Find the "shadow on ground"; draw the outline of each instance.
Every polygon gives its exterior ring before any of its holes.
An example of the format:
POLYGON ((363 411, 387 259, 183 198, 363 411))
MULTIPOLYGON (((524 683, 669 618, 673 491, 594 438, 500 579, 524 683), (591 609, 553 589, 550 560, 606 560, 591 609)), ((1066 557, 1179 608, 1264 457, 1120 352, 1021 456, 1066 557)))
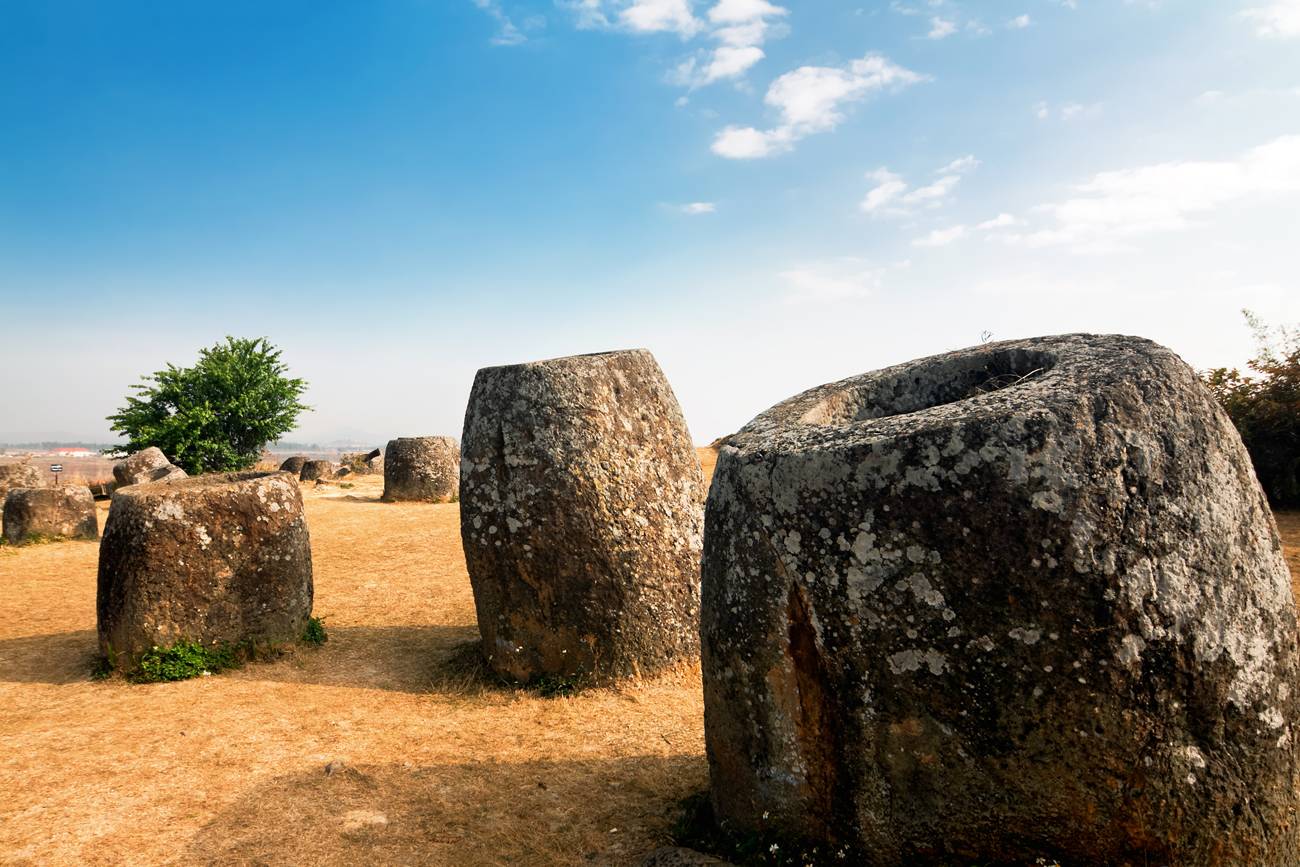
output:
POLYGON ((288 865, 293 864, 628 864, 637 854, 665 843, 683 798, 703 786, 708 772, 702 756, 644 756, 597 760, 503 762, 488 761, 421 767, 386 764, 339 768, 329 775, 321 765, 304 769, 300 774, 275 778, 247 792, 196 834, 182 859, 187 863, 288 865))
MULTIPOLYGON (((252 663, 223 677, 422 693, 435 689, 458 686, 467 676, 460 673, 466 645, 479 637, 475 626, 422 625, 418 626, 352 627, 328 627, 329 640, 321 647, 296 646, 277 661, 252 663)), ((89 681, 98 650, 95 630, 78 631, 0 640, 0 682, 64 684, 89 681)))

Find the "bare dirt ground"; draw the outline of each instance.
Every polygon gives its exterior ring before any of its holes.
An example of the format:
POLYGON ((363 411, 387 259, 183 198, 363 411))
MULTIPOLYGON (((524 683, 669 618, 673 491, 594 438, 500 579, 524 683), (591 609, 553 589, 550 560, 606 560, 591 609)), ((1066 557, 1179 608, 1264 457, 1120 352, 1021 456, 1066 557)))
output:
MULTIPOLYGON (((0 551, 0 864, 157 864, 620 864, 664 841, 682 798, 706 786, 699 673, 694 666, 639 683, 557 699, 485 686, 446 665, 477 633, 454 505, 380 504, 381 479, 356 478, 353 488, 304 486, 315 564, 317 614, 325 616, 331 640, 323 647, 214 677, 156 686, 92 681, 88 674, 94 650, 96 543, 71 542, 0 551), (344 768, 327 776, 324 766, 336 760, 344 768)), ((1279 515, 1293 574, 1300 576, 1300 512, 1279 515)), ((714 453, 701 449, 702 462, 711 473, 714 453)))
POLYGON ((382 479, 363 476, 350 488, 304 486, 315 568, 316 614, 325 618, 330 641, 282 660, 199 680, 151 685, 93 681, 97 542, 74 542, 0 550, 0 863, 155 864, 616 864, 664 842, 680 800, 706 786, 699 671, 693 666, 635 684, 560 699, 486 686, 447 667, 447 660, 477 635, 472 597, 460 545, 457 505, 379 504, 382 479), (324 768, 337 760, 345 769, 327 776, 324 768))

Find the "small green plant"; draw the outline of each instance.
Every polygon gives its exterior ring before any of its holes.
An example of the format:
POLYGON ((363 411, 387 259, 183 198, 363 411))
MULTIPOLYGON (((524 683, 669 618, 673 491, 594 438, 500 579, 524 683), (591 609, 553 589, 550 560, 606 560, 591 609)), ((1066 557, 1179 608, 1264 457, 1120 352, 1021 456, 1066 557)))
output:
POLYGON ((164 648, 156 646, 145 653, 140 660, 136 669, 128 675, 128 679, 136 683, 168 682, 187 679, 238 667, 242 662, 243 656, 236 647, 224 644, 206 646, 192 641, 182 640, 164 648))
POLYGON ((347 489, 351 489, 355 487, 354 483, 346 482, 340 484, 340 488, 347 489))
POLYGON ((324 618, 310 617, 304 630, 302 637, 302 642, 318 646, 323 645, 327 640, 327 635, 323 620, 324 618))

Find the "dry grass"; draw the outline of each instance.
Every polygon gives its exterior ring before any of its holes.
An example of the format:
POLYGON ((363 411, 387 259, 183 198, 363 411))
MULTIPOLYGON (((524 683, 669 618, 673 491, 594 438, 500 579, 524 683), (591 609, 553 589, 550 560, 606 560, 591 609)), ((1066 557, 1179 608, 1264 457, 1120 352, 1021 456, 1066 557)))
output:
POLYGON ((88 673, 94 649, 96 544, 76 542, 0 552, 0 861, 19 864, 228 863, 616 864, 663 842, 681 799, 706 785, 699 671, 695 666, 620 688, 555 699, 493 687, 449 664, 478 633, 459 537, 457 505, 380 504, 381 478, 359 476, 352 487, 304 485, 316 575, 316 613, 325 617, 330 639, 326 646, 216 677, 153 686, 91 681, 88 673), (346 769, 327 776, 323 768, 335 760, 346 769))
POLYGON ((1293 590, 1297 598, 1300 599, 1300 511, 1276 512, 1276 518, 1283 541, 1284 553, 1291 572, 1293 590))
MULTIPOLYGON (((377 503, 382 479, 360 476, 351 488, 304 485, 316 568, 316 613, 325 616, 331 639, 324 647, 216 677, 176 683, 136 686, 88 678, 93 651, 96 544, 76 542, 0 551, 0 863, 345 864, 616 864, 664 842, 679 800, 706 785, 698 668, 689 668, 640 683, 555 699, 487 686, 464 663, 463 645, 476 637, 472 599, 460 547, 457 506, 377 503), (323 768, 336 760, 344 768, 328 776, 323 768)), ((1293 572, 1300 575, 1300 512, 1279 515, 1293 572)))

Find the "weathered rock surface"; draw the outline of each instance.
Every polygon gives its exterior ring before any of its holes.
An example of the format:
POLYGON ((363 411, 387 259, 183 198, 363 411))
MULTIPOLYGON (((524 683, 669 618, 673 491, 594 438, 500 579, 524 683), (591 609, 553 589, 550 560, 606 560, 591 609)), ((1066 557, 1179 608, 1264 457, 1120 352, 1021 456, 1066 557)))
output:
POLYGON ((93 539, 98 537, 98 526, 94 500, 89 487, 69 485, 55 487, 11 488, 3 501, 3 535, 10 544, 17 544, 34 537, 84 539, 93 539))
POLYGON ((722 449, 707 505, 701 625, 707 742, 715 813, 738 829, 773 828, 849 846, 860 862, 884 865, 927 863, 1030 863, 1039 856, 1069 864, 1297 865, 1297 640, 1294 601, 1275 526, 1239 437, 1191 369, 1167 349, 1135 337, 1071 335, 983 346, 924 359, 809 390, 759 415, 722 449))
POLYGON ((279 469, 283 472, 290 472, 296 476, 300 475, 304 465, 308 460, 306 456, 291 456, 282 463, 279 469))
POLYGON ((302 466, 300 472, 300 479, 304 481, 312 481, 332 477, 337 468, 334 462, 327 460, 306 460, 302 466))
POLYGON ((522 682, 545 675, 608 678, 655 670, 698 652, 698 569, 701 540, 703 482, 689 434, 672 390, 650 352, 633 350, 482 369, 476 376, 466 413, 461 462, 461 529, 485 656, 495 671, 522 682))
POLYGON ((666 846, 647 853, 639 860, 638 867, 731 867, 730 863, 713 856, 690 849, 680 847, 666 846))
POLYGON ((116 481, 121 487, 152 482, 167 481, 186 478, 187 474, 184 470, 172 464, 158 447, 149 447, 131 455, 114 466, 113 470, 116 481))
POLYGON ((460 445, 453 437, 430 436, 393 439, 388 442, 383 456, 384 490, 382 499, 389 502, 402 501, 448 502, 458 496, 460 485, 460 445))
POLYGON ((311 613, 313 591, 310 541, 299 486, 288 473, 248 473, 204 475, 173 483, 135 485, 115 492, 100 549, 97 608, 100 649, 118 669, 131 670, 145 650, 184 639, 208 644, 277 643, 298 640, 311 613))
POLYGON ((49 476, 39 466, 26 463, 0 465, 0 504, 1 506, 8 491, 14 488, 36 488, 46 486, 49 476))

